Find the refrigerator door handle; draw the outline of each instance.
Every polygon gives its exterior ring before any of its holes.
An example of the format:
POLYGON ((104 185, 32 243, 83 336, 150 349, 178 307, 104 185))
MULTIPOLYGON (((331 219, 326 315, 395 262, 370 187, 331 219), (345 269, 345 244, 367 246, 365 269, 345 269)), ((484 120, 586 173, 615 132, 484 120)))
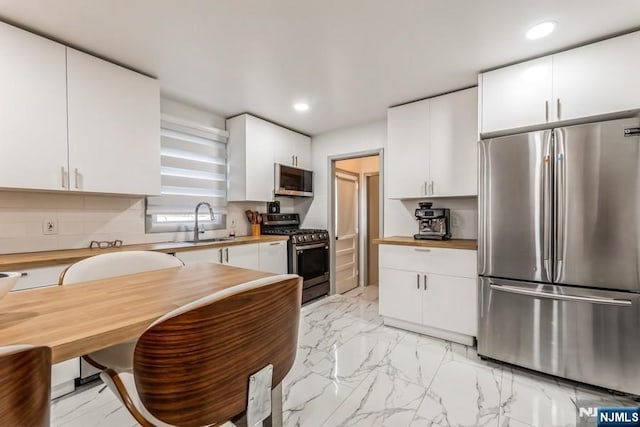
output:
POLYGON ((565 214, 566 208, 565 203, 566 181, 566 159, 564 135, 561 130, 555 130, 556 150, 557 156, 555 161, 556 167, 556 243, 556 265, 555 272, 557 279, 562 272, 562 267, 565 249, 565 214))
POLYGON ((595 304, 622 306, 632 306, 632 302, 629 300, 625 300, 609 298, 593 297, 585 297, 573 295, 557 294, 550 293, 505 285, 499 285, 490 282, 490 289, 493 291, 498 291, 531 296, 535 297, 551 299, 563 301, 580 302, 595 304))
POLYGON ((551 171, 553 163, 552 149, 553 139, 553 132, 549 132, 545 140, 543 167, 543 181, 542 186, 543 190, 542 203, 543 246, 543 259, 547 280, 551 280, 552 276, 550 263, 551 257, 551 244, 552 240, 551 231, 552 192, 552 184, 551 171))

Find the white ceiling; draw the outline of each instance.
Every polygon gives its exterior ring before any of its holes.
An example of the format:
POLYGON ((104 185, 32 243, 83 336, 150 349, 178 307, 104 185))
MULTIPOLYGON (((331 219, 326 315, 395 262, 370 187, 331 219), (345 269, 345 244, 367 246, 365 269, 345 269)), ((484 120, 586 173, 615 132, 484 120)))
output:
POLYGON ((158 77, 164 94, 210 110, 225 117, 244 112, 249 112, 312 135, 385 117, 388 106, 476 84, 478 71, 506 64, 640 27, 640 0, 250 0, 0 0, 0 18, 158 77), (545 20, 556 20, 559 26, 550 37, 533 42, 523 38, 528 26, 545 20), (308 100, 311 110, 301 115, 291 107, 298 100, 308 100))

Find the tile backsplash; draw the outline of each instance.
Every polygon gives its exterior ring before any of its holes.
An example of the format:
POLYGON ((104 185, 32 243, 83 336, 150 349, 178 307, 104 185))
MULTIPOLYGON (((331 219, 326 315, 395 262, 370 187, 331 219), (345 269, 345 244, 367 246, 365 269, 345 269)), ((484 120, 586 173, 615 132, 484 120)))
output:
MULTIPOLYGON (((170 241, 182 241, 192 237, 192 232, 160 233, 145 234, 145 208, 144 197, 134 197, 106 195, 67 194, 18 191, 0 191, 0 254, 81 248, 89 247, 91 240, 104 241, 122 240, 126 244, 146 243, 170 241), (45 235, 43 231, 43 223, 48 220, 53 220, 57 226, 57 234, 45 235)), ((202 238, 227 236, 233 230, 237 236, 250 235, 250 227, 243 212, 248 209, 264 212, 266 208, 265 203, 244 202, 228 204, 227 229, 208 231, 202 238)), ((284 198, 281 203, 282 212, 293 212, 293 200, 284 198)))

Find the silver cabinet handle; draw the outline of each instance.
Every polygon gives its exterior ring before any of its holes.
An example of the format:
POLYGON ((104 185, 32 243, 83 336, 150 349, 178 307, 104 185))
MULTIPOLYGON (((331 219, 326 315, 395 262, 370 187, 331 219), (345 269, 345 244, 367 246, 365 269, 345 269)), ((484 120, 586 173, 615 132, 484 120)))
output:
POLYGON ((426 195, 428 194, 427 185, 427 181, 424 181, 424 187, 423 194, 426 195))
POLYGON ((557 119, 560 120, 561 118, 561 103, 559 98, 557 98, 556 105, 556 109, 557 119))
POLYGON ((426 292, 427 288, 427 276, 426 274, 423 276, 424 280, 424 289, 426 292))
POLYGON ((292 165, 295 166, 295 157, 296 156, 292 155, 292 165))
POLYGON ((74 169, 75 179, 75 187, 76 189, 80 189, 79 182, 79 173, 78 168, 76 168, 74 169))
POLYGON ((414 251, 421 252, 431 252, 431 249, 423 248, 414 248, 414 251))
POLYGON ((420 287, 420 276, 417 272, 416 276, 416 280, 417 288, 419 291, 420 287))
POLYGON ((431 181, 430 184, 430 195, 434 195, 434 181, 431 181))
POLYGON ((610 298, 590 297, 586 297, 573 295, 557 294, 534 290, 505 285, 498 285, 490 282, 490 286, 491 290, 531 296, 564 301, 581 302, 597 304, 623 306, 631 306, 632 302, 629 300, 622 300, 610 298))
POLYGON ((223 262, 223 254, 222 249, 219 249, 219 261, 221 265, 223 262))
POLYGON ((548 122, 549 120, 549 101, 547 100, 545 100, 545 122, 548 122))
POLYGON ((227 248, 225 248, 225 262, 228 263, 229 261, 229 249, 227 248))
POLYGON ((66 179, 65 180, 67 174, 66 173, 64 166, 62 167, 61 168, 61 180, 62 188, 67 188, 67 184, 66 179))
POLYGON ((280 242, 274 242, 269 244, 271 245, 269 246, 274 246, 279 245, 282 243, 280 242))

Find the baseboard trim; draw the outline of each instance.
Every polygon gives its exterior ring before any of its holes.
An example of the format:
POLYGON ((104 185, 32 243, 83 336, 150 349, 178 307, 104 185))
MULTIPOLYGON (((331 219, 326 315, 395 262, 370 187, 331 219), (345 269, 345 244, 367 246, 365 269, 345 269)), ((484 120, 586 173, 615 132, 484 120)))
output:
POLYGON ((414 332, 462 344, 468 346, 474 346, 474 338, 475 337, 455 332, 413 323, 387 317, 382 317, 385 325, 414 332))

